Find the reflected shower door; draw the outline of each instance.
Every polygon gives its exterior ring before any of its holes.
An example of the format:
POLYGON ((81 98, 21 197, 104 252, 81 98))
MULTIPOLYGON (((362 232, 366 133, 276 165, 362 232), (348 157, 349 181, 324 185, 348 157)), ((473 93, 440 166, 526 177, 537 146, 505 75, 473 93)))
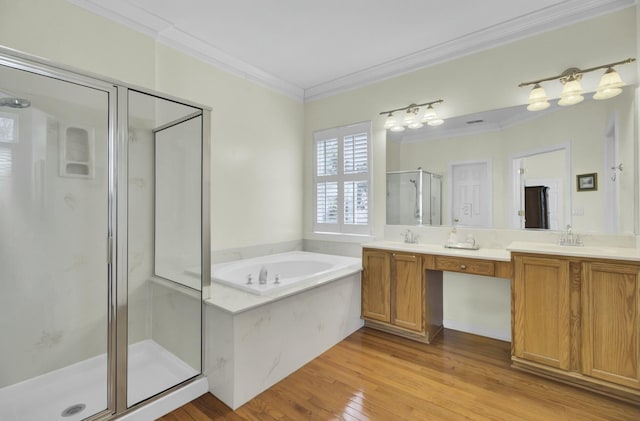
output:
POLYGON ((109 88, 98 89, 10 67, 0 62, 0 336, 0 420, 83 419, 113 406, 108 402, 109 292, 110 277, 107 256, 109 229, 109 88))

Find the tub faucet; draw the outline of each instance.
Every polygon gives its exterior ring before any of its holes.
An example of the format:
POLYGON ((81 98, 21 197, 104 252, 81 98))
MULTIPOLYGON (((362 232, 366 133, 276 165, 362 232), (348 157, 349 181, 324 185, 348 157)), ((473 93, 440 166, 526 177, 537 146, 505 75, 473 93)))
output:
POLYGON ((267 276, 268 272, 265 266, 262 266, 259 273, 259 278, 258 280, 260 285, 263 285, 267 283, 267 276))

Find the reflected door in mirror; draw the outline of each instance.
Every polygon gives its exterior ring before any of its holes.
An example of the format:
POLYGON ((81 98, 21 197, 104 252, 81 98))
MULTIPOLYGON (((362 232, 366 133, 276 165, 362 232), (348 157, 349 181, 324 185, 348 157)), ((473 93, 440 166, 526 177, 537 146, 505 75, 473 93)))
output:
POLYGON ((490 208, 491 194, 491 187, 489 181, 489 162, 474 162, 468 163, 451 164, 450 168, 452 192, 452 225, 458 225, 476 227, 491 227, 491 213, 490 208))

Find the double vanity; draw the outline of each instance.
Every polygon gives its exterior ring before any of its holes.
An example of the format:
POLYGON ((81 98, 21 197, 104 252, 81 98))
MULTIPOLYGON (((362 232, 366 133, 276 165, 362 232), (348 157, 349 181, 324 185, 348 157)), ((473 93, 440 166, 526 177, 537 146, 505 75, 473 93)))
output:
POLYGON ((388 241, 379 241, 363 245, 362 316, 367 326, 429 344, 443 328, 443 271, 510 279, 511 285, 512 367, 568 383, 631 402, 640 403, 640 254, 637 248, 593 247, 571 247, 545 243, 513 242, 505 249, 482 247, 476 250, 454 249, 437 244, 416 244, 388 241))

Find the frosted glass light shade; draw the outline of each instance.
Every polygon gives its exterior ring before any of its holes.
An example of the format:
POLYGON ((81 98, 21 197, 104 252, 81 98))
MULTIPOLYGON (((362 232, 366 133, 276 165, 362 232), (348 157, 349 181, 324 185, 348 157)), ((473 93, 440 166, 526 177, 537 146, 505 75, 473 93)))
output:
POLYGON ((401 124, 397 124, 390 128, 390 131, 395 132, 401 132, 405 130, 405 127, 401 124))
POLYGON ((574 79, 575 80, 568 80, 564 85, 558 105, 565 106, 574 105, 579 103, 584 100, 583 94, 584 92, 579 81, 574 79))
POLYGON ((543 87, 538 84, 536 84, 530 93, 529 98, 529 104, 527 108, 530 111, 538 111, 546 109, 550 106, 546 93, 543 87))
POLYGON ((412 124, 415 120, 416 115, 412 112, 407 112, 404 117, 402 124, 406 126, 408 126, 412 124))
POLYGON ((399 123, 399 119, 398 117, 393 115, 394 114, 389 114, 385 121, 384 128, 386 129, 390 129, 399 123))
POLYGON ((411 129, 418 129, 423 127, 424 125, 420 120, 416 119, 414 121, 407 125, 411 129))
POLYGON ((604 75, 602 77, 596 92, 593 97, 594 99, 599 100, 609 99, 618 95, 622 92, 622 88, 625 84, 621 79, 618 73, 612 68, 608 68, 604 75))
POLYGON ((437 119, 437 115, 435 111, 431 105, 429 105, 427 109, 426 109, 422 118, 422 122, 427 122, 427 124, 430 120, 437 119))
POLYGON ((436 117, 428 121, 427 124, 430 126, 436 126, 440 125, 444 123, 444 120, 439 118, 436 115, 436 117))

